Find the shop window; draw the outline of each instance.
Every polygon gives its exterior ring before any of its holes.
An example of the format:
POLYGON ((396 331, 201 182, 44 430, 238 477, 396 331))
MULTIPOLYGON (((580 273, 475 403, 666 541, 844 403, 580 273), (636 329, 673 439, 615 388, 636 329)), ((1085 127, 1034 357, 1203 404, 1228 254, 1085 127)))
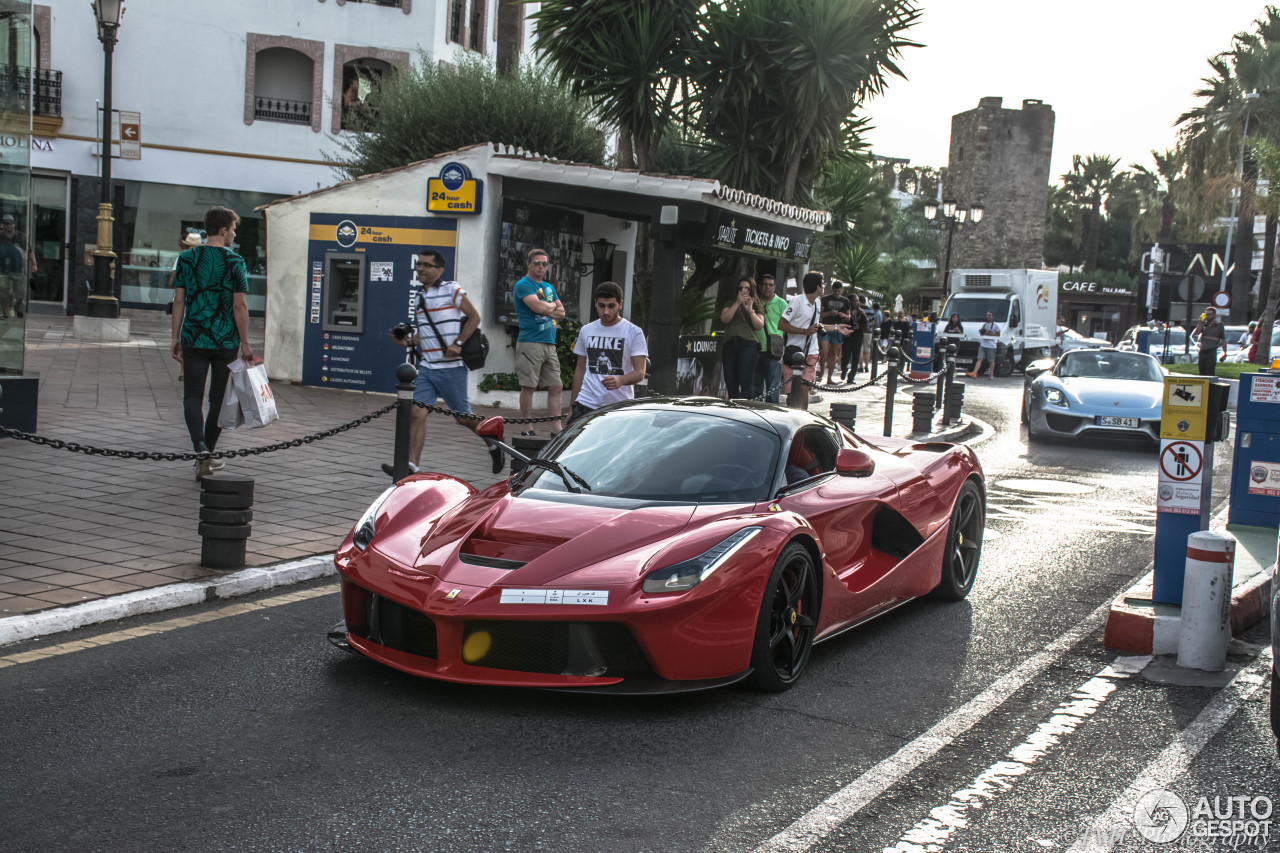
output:
POLYGON ((257 120, 310 126, 317 133, 320 129, 321 72, 324 56, 324 43, 287 37, 268 36, 250 33, 247 38, 245 123, 250 124, 257 120))
POLYGON ((324 281, 322 294, 323 330, 358 333, 363 332, 363 319, 365 258, 364 254, 329 254, 326 258, 324 281))

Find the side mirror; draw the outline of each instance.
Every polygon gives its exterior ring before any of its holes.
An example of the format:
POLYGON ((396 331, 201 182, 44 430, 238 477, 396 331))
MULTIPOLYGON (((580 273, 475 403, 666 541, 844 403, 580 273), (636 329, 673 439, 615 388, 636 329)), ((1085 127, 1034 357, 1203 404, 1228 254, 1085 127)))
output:
POLYGON ((1028 364, 1024 370, 1024 375, 1027 380, 1032 380, 1037 376, 1052 369, 1056 362, 1051 358, 1042 358, 1028 364))
POLYGON ((502 441, 504 436, 505 420, 501 417, 495 416, 483 420, 477 428, 476 433, 481 437, 487 439, 494 439, 498 441, 502 441))
POLYGON ((838 451, 835 463, 835 469, 838 474, 849 476, 868 476, 874 471, 875 463, 872 457, 866 452, 860 449, 846 448, 838 451))

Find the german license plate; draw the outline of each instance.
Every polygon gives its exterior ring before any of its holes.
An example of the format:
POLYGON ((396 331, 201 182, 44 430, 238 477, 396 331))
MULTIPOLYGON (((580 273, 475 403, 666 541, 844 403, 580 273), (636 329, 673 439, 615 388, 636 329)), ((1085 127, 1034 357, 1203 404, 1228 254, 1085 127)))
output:
POLYGON ((1124 427, 1135 428, 1139 426, 1139 419, 1131 417, 1103 416, 1096 416, 1096 424, 1100 426, 1124 427))

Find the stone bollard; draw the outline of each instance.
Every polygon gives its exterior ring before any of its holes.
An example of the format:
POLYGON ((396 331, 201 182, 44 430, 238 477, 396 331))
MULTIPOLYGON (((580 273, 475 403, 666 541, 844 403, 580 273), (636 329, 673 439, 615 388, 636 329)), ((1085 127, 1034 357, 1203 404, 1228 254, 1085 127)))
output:
POLYGON ((897 347, 891 346, 887 354, 885 407, 883 435, 888 436, 892 435, 893 410, 897 387, 898 369, 900 352, 897 347))
POLYGON ((254 479, 248 476, 229 474, 212 474, 201 479, 200 520, 198 531, 202 538, 201 567, 223 570, 243 568, 245 564, 246 542, 251 532, 254 479))
POLYGON ((1230 618, 1231 589, 1236 540, 1232 536, 1205 531, 1192 533, 1188 538, 1177 661, 1180 667, 1218 672, 1225 668, 1228 643, 1231 637, 1230 618))
POLYGON ((916 390, 913 396, 912 413, 913 423, 912 434, 929 434, 932 430, 932 420, 936 395, 933 390, 916 390))
POLYGON ((844 402, 832 402, 831 407, 830 419, 835 422, 846 427, 850 430, 856 432, 856 425, 857 405, 852 403, 844 402))
MULTIPOLYGON (((539 455, 544 446, 549 443, 550 439, 545 437, 531 436, 521 436, 517 435, 511 439, 510 444, 518 452, 531 459, 539 455)), ((512 457, 510 464, 510 471, 513 476, 521 472, 526 466, 521 460, 512 457)))
POLYGON ((943 421, 944 425, 949 425, 954 422, 958 422, 961 416, 963 405, 965 389, 965 383, 953 381, 946 391, 946 398, 944 402, 944 414, 943 421))

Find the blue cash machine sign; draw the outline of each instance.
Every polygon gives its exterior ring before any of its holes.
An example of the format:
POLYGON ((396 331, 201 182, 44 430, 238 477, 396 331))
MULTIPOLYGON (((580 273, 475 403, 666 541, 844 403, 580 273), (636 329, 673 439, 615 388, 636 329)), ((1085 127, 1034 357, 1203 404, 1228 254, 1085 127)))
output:
POLYGON ((444 280, 455 278, 456 219, 439 217, 381 216, 333 213, 313 213, 310 218, 306 284, 302 381, 304 385, 390 393, 395 391, 395 370, 405 359, 405 350, 389 338, 389 331, 397 324, 411 320, 418 289, 415 264, 420 249, 437 249, 445 258, 444 280))

